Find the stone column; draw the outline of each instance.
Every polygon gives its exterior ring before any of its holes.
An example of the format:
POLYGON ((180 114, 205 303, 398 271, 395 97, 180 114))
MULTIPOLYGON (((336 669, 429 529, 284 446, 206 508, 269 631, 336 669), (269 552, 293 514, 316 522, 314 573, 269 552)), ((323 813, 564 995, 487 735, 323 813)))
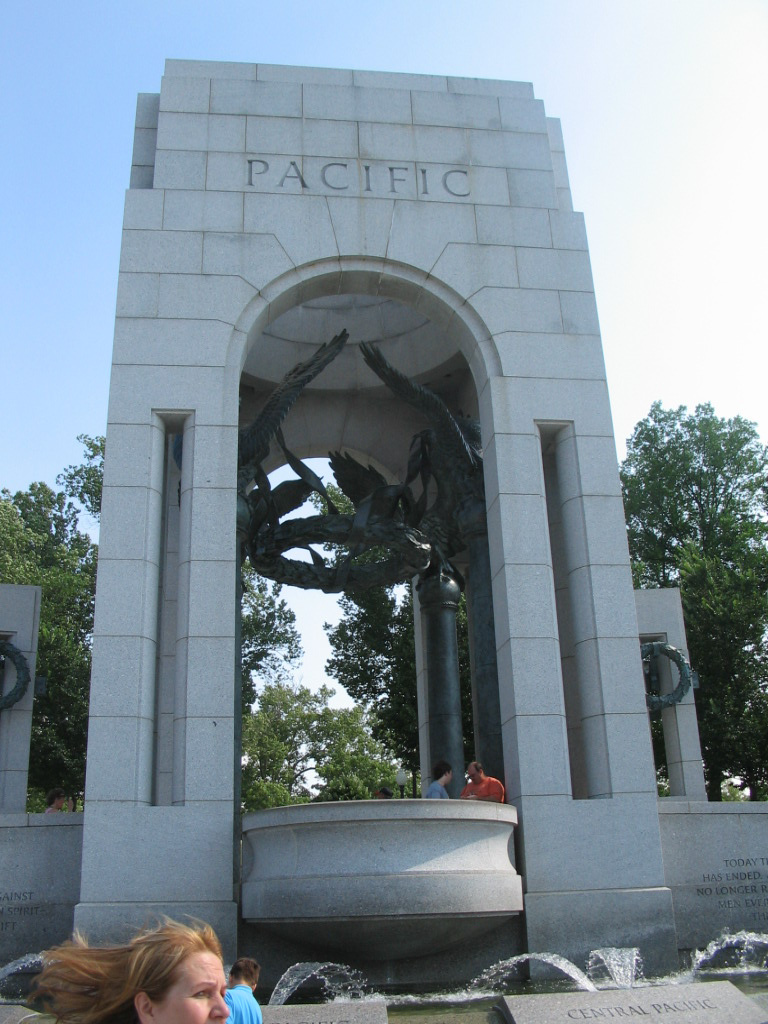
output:
MULTIPOLYGON (((36 659, 40 612, 41 590, 40 586, 1 584, 0 589, 0 638, 13 645, 26 661, 30 676, 26 691, 20 699, 0 712, 0 813, 25 813, 26 805, 36 659)), ((16 672, 10 657, 7 657, 4 670, 0 667, 0 695, 9 696, 16 685, 16 672)))
POLYGON ((463 787, 463 744, 456 617, 461 592, 458 583, 448 573, 442 572, 438 575, 422 578, 417 586, 423 631, 423 640, 427 670, 427 694, 430 765, 439 759, 446 759, 453 768, 453 779, 447 788, 451 798, 458 797, 463 787))
MULTIPOLYGON (((681 702, 662 710, 662 722, 669 775, 670 796, 706 802, 707 798, 693 690, 688 690, 681 702)), ((640 638, 640 643, 658 641, 669 643, 688 657, 687 645, 680 593, 679 588, 663 588, 654 590, 635 590, 635 598, 640 638)), ((667 659, 660 656, 661 694, 667 694, 676 688, 679 679, 678 669, 667 659)))
POLYGON ((472 658, 472 688, 475 748, 474 757, 481 762, 487 775, 503 780, 505 776, 504 767, 495 631, 490 563, 484 501, 473 499, 463 504, 458 513, 469 551, 469 570, 467 580, 467 596, 471 654, 472 658))

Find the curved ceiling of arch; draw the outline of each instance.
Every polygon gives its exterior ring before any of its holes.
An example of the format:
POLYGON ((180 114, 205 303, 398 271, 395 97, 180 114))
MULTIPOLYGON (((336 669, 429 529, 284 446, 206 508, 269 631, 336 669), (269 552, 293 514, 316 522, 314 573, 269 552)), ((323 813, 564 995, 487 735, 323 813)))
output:
POLYGON ((369 341, 378 345, 390 363, 407 376, 440 394, 450 406, 465 399, 472 384, 471 375, 460 349, 460 339, 455 332, 431 321, 424 313, 391 297, 362 294, 338 294, 314 297, 289 309, 269 324, 251 347, 243 372, 243 384, 259 392, 278 381, 313 350, 346 328, 351 337, 340 354, 309 386, 312 390, 339 391, 378 389, 385 387, 364 362, 358 347, 361 342, 369 341))

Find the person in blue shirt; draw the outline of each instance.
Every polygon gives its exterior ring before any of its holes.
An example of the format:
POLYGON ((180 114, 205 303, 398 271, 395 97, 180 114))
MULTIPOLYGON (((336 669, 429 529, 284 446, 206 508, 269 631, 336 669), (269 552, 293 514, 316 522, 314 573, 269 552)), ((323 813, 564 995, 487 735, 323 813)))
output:
POLYGON ((255 997, 254 991, 258 984, 260 972, 260 966, 253 958, 241 957, 231 967, 228 979, 228 988, 224 997, 230 1011, 229 1021, 233 1024, 262 1024, 262 1011, 255 997))
POLYGON ((433 766, 432 773, 433 780, 427 789, 425 795, 425 799, 449 799, 449 795, 445 787, 449 784, 452 778, 452 766, 446 761, 439 761, 433 766))

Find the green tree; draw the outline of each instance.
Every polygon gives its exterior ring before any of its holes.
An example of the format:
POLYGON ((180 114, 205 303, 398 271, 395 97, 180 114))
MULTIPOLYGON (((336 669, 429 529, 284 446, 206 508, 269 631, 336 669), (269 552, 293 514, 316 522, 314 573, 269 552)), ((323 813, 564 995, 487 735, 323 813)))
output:
MULTIPOLYGON (((72 793, 83 794, 84 781, 97 547, 79 528, 81 509, 75 502, 80 498, 66 472, 76 473, 79 467, 71 467, 57 479, 65 489, 57 492, 44 483, 33 483, 28 490, 12 495, 5 489, 0 500, 0 576, 2 582, 40 585, 42 589, 41 612, 36 673, 46 678, 46 691, 34 700, 29 774, 30 798, 33 804, 41 792, 59 784, 72 793)), ((100 478, 103 439, 81 438, 87 449, 87 463, 100 478)))
POLYGON ((311 797, 309 776, 313 766, 309 747, 314 725, 330 696, 330 691, 322 690, 314 694, 307 688, 280 681, 266 683, 259 693, 253 713, 243 716, 242 802, 245 810, 309 801, 311 797))
MULTIPOLYGON (((326 672, 341 684, 369 713, 373 736, 395 753, 415 781, 419 771, 419 748, 413 606, 411 587, 404 587, 399 596, 395 588, 378 588, 340 600, 343 616, 335 626, 324 626, 334 653, 326 664, 326 672)), ((462 703, 465 760, 473 749, 469 647, 466 605, 463 596, 457 616, 457 632, 462 703)))
POLYGON ((58 485, 63 487, 69 497, 78 501, 83 510, 96 522, 100 521, 103 480, 103 465, 105 446, 104 436, 91 437, 82 433, 76 438, 84 447, 84 463, 67 467, 57 478, 58 485))
POLYGON ((768 760, 765 755, 768 748, 768 693, 765 687, 751 691, 743 708, 734 710, 738 721, 739 711, 742 712, 740 741, 729 763, 731 774, 740 780, 741 791, 748 788, 751 800, 768 800, 768 760))
POLYGON ((416 675, 413 630, 413 612, 409 587, 398 604, 395 588, 375 588, 352 597, 344 596, 339 600, 343 618, 334 626, 324 625, 333 653, 325 666, 327 674, 338 682, 353 699, 372 712, 374 736, 394 750, 409 771, 418 773, 418 718, 416 706, 416 675))
POLYGON ((37 574, 37 563, 33 539, 28 534, 18 508, 7 491, 0 493, 0 582, 28 585, 33 584, 37 574))
POLYGON ((755 800, 763 791, 768 743, 755 744, 754 736, 765 736, 761 713, 766 686, 768 611, 768 530, 765 514, 768 504, 768 450, 761 444, 754 425, 739 417, 728 420, 717 417, 711 405, 699 405, 692 414, 684 407, 668 411, 657 402, 634 430, 621 471, 630 551, 636 585, 681 587, 691 661, 699 674, 701 687, 696 698, 709 798, 719 801, 723 779, 739 775, 755 800))
POLYGON ((382 745, 372 739, 364 711, 360 709, 331 709, 329 703, 334 691, 327 686, 314 693, 306 687, 281 681, 267 683, 259 692, 254 712, 244 718, 243 740, 242 799, 246 810, 303 802, 313 799, 329 800, 370 798, 382 782, 394 779, 393 765, 382 745))
POLYGON ((243 712, 247 713, 256 696, 257 685, 273 682, 293 672, 299 665, 303 656, 301 640, 296 628, 295 615, 281 596, 281 585, 267 580, 257 574, 248 563, 244 563, 242 569, 243 594, 241 608, 243 712))
POLYGON ((320 790, 315 799, 319 801, 370 799, 381 785, 387 783, 394 789, 396 772, 396 765, 384 744, 373 738, 369 717, 360 706, 348 709, 324 708, 314 728, 311 749, 320 790))
POLYGON ((645 419, 639 422, 627 444, 627 456, 620 467, 630 547, 638 585, 664 586, 679 582, 682 551, 691 542, 708 555, 732 562, 746 548, 765 546, 766 534, 765 512, 768 507, 768 452, 760 441, 753 423, 738 417, 728 420, 717 417, 710 404, 699 405, 691 415, 684 406, 669 411, 656 401, 645 419))
POLYGON ((768 622, 768 558, 764 549, 748 548, 732 561, 706 555, 692 543, 682 551, 680 563, 683 604, 692 659, 700 673, 702 684, 696 698, 708 791, 711 799, 717 799, 724 778, 738 777, 743 787, 748 787, 753 800, 762 798, 768 769, 768 735, 764 710, 768 679, 766 637, 768 622))

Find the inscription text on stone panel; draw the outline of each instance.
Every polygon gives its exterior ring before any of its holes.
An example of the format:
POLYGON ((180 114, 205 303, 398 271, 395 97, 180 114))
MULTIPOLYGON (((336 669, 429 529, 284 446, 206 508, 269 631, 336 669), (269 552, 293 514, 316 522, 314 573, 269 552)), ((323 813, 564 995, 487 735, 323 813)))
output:
POLYGON ((381 197, 467 199, 471 194, 469 169, 464 167, 450 167, 403 162, 397 163, 366 162, 353 159, 345 160, 311 161, 270 157, 247 157, 247 186, 263 191, 285 192, 295 194, 303 192, 362 196, 373 195, 381 197))

